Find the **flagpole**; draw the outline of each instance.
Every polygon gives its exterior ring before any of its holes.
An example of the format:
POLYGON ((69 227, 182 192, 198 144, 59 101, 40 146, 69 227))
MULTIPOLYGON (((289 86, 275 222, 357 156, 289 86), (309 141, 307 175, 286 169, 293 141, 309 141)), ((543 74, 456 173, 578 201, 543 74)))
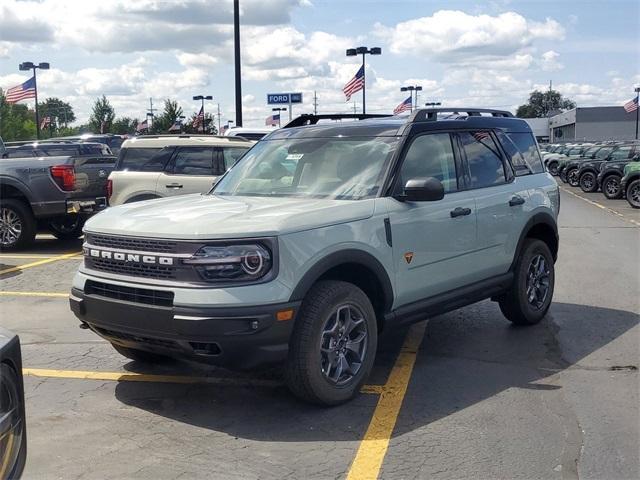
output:
POLYGON ((638 140, 638 125, 639 121, 640 105, 640 87, 636 87, 635 89, 636 95, 636 116, 635 135, 635 139, 638 140))

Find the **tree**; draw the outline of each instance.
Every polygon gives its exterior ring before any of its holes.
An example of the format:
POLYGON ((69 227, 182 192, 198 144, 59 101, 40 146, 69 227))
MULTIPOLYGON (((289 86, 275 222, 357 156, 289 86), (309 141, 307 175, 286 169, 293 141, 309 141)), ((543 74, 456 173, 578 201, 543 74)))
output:
POLYGON ((110 129, 110 133, 119 134, 134 134, 137 126, 139 122, 138 119, 134 119, 129 117, 120 117, 115 119, 110 129))
POLYGON ((516 112, 516 116, 522 118, 540 118, 549 116, 552 112, 569 110, 575 108, 576 104, 571 100, 563 98, 560 92, 551 89, 543 92, 536 90, 531 93, 527 104, 519 106, 516 112))
POLYGON ((48 116, 50 117, 52 122, 60 129, 63 125, 67 128, 69 123, 73 123, 76 119, 73 109, 70 104, 52 96, 39 104, 39 114, 41 119, 48 116))
MULTIPOLYGON (((194 134, 198 133, 203 134, 201 125, 194 127, 193 125, 198 113, 193 113, 191 117, 184 123, 183 132, 188 133, 194 134)), ((209 113, 205 113, 205 133, 210 134, 216 135, 218 133, 215 124, 214 116, 209 113)))
POLYGON ((15 141, 35 139, 36 135, 35 114, 34 110, 29 110, 27 106, 23 104, 11 104, 6 102, 4 92, 0 88, 0 136, 5 141, 15 141))
POLYGON ((113 108, 104 94, 101 98, 97 99, 94 104, 92 113, 89 120, 89 124, 94 133, 109 133, 115 117, 115 113, 113 108))
POLYGON ((152 126, 152 131, 155 133, 160 133, 167 132, 169 129, 179 117, 183 116, 183 109, 179 106, 177 101, 168 99, 164 101, 164 108, 162 114, 154 118, 152 126))

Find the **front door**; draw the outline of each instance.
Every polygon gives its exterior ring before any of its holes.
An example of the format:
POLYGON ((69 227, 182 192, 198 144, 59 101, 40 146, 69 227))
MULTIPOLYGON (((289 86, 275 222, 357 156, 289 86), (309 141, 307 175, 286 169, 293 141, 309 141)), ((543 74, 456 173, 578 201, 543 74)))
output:
POLYGON ((414 178, 434 177, 442 182, 445 192, 443 200, 424 202, 404 202, 392 197, 386 198, 392 236, 393 252, 396 275, 396 289, 397 293, 395 308, 468 284, 473 276, 473 266, 469 264, 469 256, 476 247, 476 207, 472 192, 460 191, 452 141, 449 133, 431 133, 415 137, 407 150, 394 187, 394 196, 400 195, 407 180, 414 178))

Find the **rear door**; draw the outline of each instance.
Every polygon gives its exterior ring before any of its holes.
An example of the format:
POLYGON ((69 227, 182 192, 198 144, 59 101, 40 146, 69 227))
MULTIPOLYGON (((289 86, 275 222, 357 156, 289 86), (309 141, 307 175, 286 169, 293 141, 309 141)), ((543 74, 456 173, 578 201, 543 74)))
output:
POLYGON ((194 146, 183 146, 177 148, 165 171, 158 176, 156 191, 160 196, 169 196, 208 192, 218 175, 219 162, 217 157, 214 153, 214 147, 194 146))

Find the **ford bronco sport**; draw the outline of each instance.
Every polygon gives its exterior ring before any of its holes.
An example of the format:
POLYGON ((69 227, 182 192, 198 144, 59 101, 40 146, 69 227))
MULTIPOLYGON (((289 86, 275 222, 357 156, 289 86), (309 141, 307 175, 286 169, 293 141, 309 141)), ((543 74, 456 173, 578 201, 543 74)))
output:
POLYGON ((339 404, 356 395, 373 366, 379 332, 489 298, 496 300, 507 319, 520 326, 538 323, 549 309, 554 289, 554 265, 558 250, 557 216, 560 204, 558 184, 544 171, 537 145, 528 125, 507 112, 473 109, 466 112, 437 109, 416 111, 408 117, 364 118, 359 121, 322 123, 320 119, 346 116, 304 115, 257 143, 220 179, 211 192, 108 208, 85 225, 84 261, 73 281, 70 304, 82 325, 110 341, 118 352, 134 360, 155 361, 164 357, 182 357, 244 369, 262 363, 285 361, 286 381, 294 394, 309 401, 327 405, 339 404))

